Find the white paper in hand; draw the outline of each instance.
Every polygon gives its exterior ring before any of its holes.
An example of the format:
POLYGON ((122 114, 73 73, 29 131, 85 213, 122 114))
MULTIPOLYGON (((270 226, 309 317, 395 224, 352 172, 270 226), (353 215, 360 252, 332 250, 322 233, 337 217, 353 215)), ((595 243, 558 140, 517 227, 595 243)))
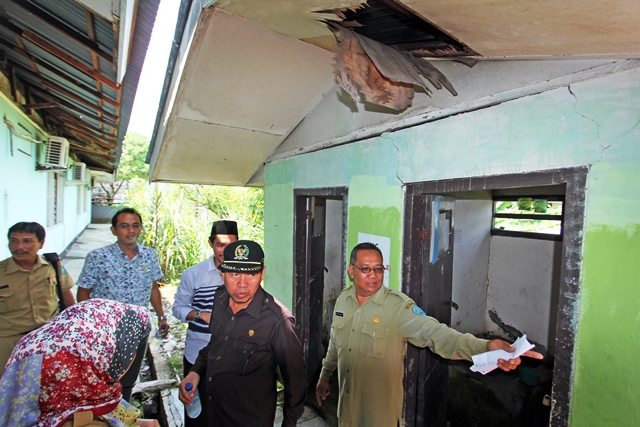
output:
POLYGON ((518 339, 511 345, 516 349, 512 354, 503 350, 498 350, 490 351, 472 356, 474 364, 470 369, 475 372, 479 372, 484 375, 498 368, 498 359, 508 360, 519 357, 524 353, 535 347, 526 340, 526 335, 524 335, 518 339))

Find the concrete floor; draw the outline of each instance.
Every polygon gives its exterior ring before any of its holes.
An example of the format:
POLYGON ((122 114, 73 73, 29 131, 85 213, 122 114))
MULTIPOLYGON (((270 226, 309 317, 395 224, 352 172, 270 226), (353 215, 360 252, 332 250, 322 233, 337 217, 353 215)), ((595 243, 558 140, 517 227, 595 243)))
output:
POLYGON ((110 224, 89 224, 87 227, 71 246, 65 254, 62 260, 62 264, 75 282, 78 278, 82 270, 86 256, 92 250, 114 243, 117 240, 110 230, 110 224))

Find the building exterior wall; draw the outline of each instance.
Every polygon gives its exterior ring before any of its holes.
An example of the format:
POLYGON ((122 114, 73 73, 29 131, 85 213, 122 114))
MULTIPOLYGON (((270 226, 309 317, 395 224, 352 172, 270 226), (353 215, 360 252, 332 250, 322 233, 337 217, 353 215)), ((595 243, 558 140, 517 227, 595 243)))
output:
MULTIPOLYGON (((51 172, 36 172, 37 144, 21 136, 18 132, 12 132, 10 126, 4 121, 0 121, 0 223, 3 243, 0 247, 0 260, 10 256, 6 234, 9 227, 18 222, 25 221, 36 221, 46 228, 45 246, 41 252, 63 252, 90 222, 91 210, 91 189, 84 185, 67 185, 67 173, 63 173, 62 186, 62 222, 49 226, 49 181, 51 172), (80 196, 80 187, 88 200, 86 211, 83 205, 79 212, 78 205, 80 196)), ((16 126, 19 132, 32 138, 42 140, 46 139, 46 134, 1 93, 0 95, 0 112, 6 120, 16 126)))
POLYGON ((516 173, 589 165, 585 230, 581 271, 581 299, 575 317, 578 327, 570 424, 576 426, 635 425, 640 424, 640 384, 640 364, 636 362, 640 325, 640 288, 637 283, 640 272, 640 214, 640 78, 640 70, 632 69, 558 88, 356 142, 268 163, 265 169, 265 241, 267 272, 265 287, 291 308, 293 273, 293 189, 348 186, 348 249, 356 245, 358 231, 391 238, 390 287, 400 288, 402 247, 403 187, 405 183, 516 173))

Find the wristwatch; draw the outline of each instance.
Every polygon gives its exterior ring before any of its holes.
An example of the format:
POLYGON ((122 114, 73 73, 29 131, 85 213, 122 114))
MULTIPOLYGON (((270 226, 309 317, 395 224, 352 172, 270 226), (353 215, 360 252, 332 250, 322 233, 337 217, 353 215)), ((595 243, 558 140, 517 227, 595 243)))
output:
POLYGON ((197 310, 195 316, 194 315, 194 320, 199 320, 200 316, 201 316, 202 312, 201 310, 197 310))
POLYGON ((168 318, 164 315, 160 316, 158 316, 158 321, 166 321, 167 319, 168 318))

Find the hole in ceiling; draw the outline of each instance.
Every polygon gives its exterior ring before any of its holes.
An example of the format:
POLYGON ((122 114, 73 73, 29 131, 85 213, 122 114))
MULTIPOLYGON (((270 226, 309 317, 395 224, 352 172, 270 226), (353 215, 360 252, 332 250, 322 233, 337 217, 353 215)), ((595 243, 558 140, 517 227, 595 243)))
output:
POLYGON ((340 25, 350 28, 355 32, 386 45, 407 51, 416 56, 421 57, 442 58, 472 56, 479 55, 467 46, 460 43, 416 14, 410 9, 398 2, 391 0, 369 0, 361 7, 342 10, 341 14, 344 18, 340 25))

